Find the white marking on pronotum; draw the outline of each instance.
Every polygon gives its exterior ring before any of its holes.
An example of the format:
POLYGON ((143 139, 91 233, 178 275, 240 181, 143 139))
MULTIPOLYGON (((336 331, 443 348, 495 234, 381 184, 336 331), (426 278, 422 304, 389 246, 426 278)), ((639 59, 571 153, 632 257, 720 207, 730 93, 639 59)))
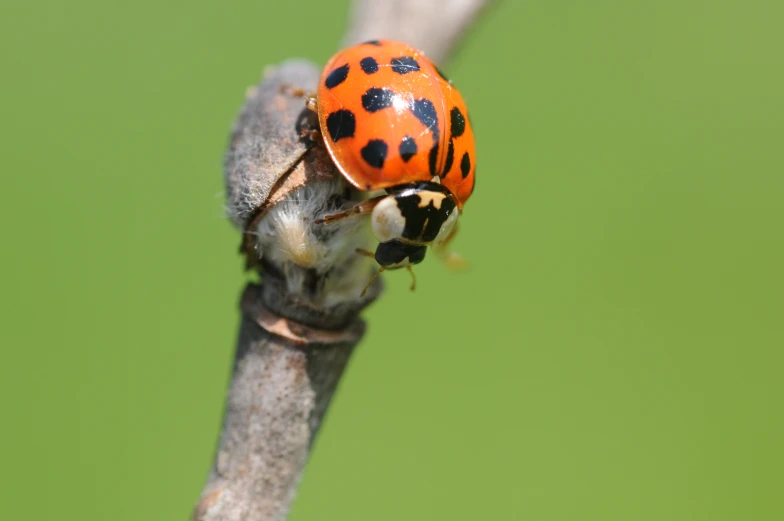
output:
POLYGON ((380 242, 384 242, 401 238, 405 225, 405 219, 400 210, 394 197, 390 197, 383 198, 375 207, 371 216, 371 226, 374 234, 380 242))
POLYGON ((417 204, 419 208, 425 208, 432 202, 436 210, 439 210, 443 201, 446 197, 446 195, 442 193, 426 190, 418 192, 421 201, 417 204))

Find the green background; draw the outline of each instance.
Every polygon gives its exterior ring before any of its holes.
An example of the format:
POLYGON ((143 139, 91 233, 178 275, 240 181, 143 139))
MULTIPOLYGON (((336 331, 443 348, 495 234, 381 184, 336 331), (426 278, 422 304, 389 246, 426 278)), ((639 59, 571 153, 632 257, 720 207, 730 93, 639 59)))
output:
MULTIPOLYGON (((405 272, 386 275, 388 293, 365 314, 370 326, 327 417, 290 520, 764 520, 784 518, 783 319, 784 129, 784 3, 773 1, 505 1, 489 11, 445 69, 468 100, 478 140, 478 187, 464 214, 456 247, 472 264, 469 273, 453 274, 431 259, 418 269, 419 289, 410 295, 405 272)), ((0 219, 2 223, 0 365, 1 518, 11 520, 186 520, 206 478, 216 442, 238 320, 237 300, 246 278, 237 252, 238 236, 223 216, 221 160, 231 120, 265 65, 301 55, 322 64, 336 49, 344 24, 348 2, 116 2, 4 2, 0 10, 0 219)))

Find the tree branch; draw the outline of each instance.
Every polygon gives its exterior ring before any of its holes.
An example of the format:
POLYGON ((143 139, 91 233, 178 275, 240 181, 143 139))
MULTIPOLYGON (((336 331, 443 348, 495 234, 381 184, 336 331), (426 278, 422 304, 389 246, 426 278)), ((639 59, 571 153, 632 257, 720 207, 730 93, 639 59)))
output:
POLYGON ((266 282, 263 288, 253 285, 248 286, 242 299, 243 317, 226 411, 226 417, 215 465, 194 516, 198 520, 222 521, 257 520, 284 520, 296 489, 314 437, 354 346, 364 332, 364 325, 358 319, 342 330, 333 332, 301 331, 296 332, 306 342, 299 346, 268 331, 270 325, 285 320, 273 315, 263 307, 261 293, 266 290, 270 299, 280 297, 279 288, 270 289, 266 282), (311 341, 309 335, 319 339, 311 341))
POLYGON ((362 0, 353 2, 352 18, 343 40, 344 47, 372 39, 391 39, 405 42, 422 51, 437 64, 443 62, 449 55, 472 22, 476 19, 483 7, 489 4, 491 0, 397 0, 391 1, 362 0))
MULTIPOLYGON (((363 298, 360 292, 376 268, 370 260, 355 253, 356 247, 367 247, 369 239, 359 219, 346 219, 330 225, 314 225, 315 218, 355 203, 360 195, 346 184, 323 149, 302 136, 302 130, 318 128, 315 118, 305 107, 303 92, 314 92, 321 71, 304 60, 292 60, 268 69, 259 85, 248 90, 246 102, 234 126, 225 161, 227 214, 243 234, 242 248, 249 265, 259 272, 262 284, 249 284, 241 302, 242 318, 220 442, 212 470, 193 515, 195 521, 284 521, 316 434, 348 360, 365 329, 358 314, 381 293, 381 279, 377 279, 363 298)), ((345 43, 382 38, 400 39, 417 46, 437 61, 444 59, 486 0, 357 0, 345 43)))

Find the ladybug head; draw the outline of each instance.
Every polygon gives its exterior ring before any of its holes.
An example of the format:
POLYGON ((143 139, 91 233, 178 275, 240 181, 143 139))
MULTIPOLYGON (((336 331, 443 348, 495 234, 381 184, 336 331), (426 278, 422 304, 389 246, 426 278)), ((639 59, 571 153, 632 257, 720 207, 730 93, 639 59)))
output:
POLYGON ((454 198, 450 192, 440 184, 428 182, 421 182, 390 189, 389 195, 381 199, 374 208, 371 217, 371 224, 374 234, 380 242, 375 254, 376 262, 388 269, 400 268, 419 263, 424 259, 427 246, 440 246, 452 233, 459 213, 454 198))
POLYGON ((411 266, 420 263, 425 258, 426 250, 426 246, 420 246, 407 244, 396 240, 381 243, 377 246, 374 257, 378 264, 387 269, 394 269, 411 266))
POLYGON ((359 252, 373 257, 381 267, 365 288, 365 292, 372 281, 383 271, 393 269, 406 268, 413 275, 411 267, 424 260, 428 246, 433 246, 443 255, 443 247, 454 233, 459 211, 454 197, 449 190, 437 183, 427 182, 420 182, 402 186, 390 188, 387 196, 380 198, 373 208, 371 216, 371 226, 374 234, 380 242, 374 254, 366 251, 359 252))

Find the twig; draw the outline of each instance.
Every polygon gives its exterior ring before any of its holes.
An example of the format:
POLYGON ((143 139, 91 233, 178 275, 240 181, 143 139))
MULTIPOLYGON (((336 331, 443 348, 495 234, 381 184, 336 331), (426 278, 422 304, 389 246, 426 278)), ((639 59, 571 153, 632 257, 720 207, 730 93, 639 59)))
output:
POLYGON ((439 64, 445 60, 471 24, 490 0, 396 0, 392 1, 370 0, 354 1, 351 22, 343 40, 345 46, 373 39, 391 39, 405 42, 423 51, 430 59, 439 64))
MULTIPOLYGON (((259 86, 249 89, 246 103, 234 126, 225 164, 228 215, 244 233, 242 248, 250 266, 259 270, 262 285, 250 284, 243 293, 241 325, 221 437, 215 463, 192 517, 197 521, 284 521, 305 465, 312 442, 351 353, 365 329, 358 314, 382 292, 379 278, 364 297, 360 297, 362 288, 374 271, 371 261, 355 253, 356 247, 367 247, 368 237, 356 220, 347 219, 331 225, 313 225, 314 218, 350 204, 357 195, 338 174, 322 148, 302 136, 302 131, 316 126, 311 114, 306 110, 302 93, 315 90, 320 70, 308 62, 296 59, 267 70, 259 86)), ((424 50, 431 58, 442 61, 486 0, 359 0, 354 3, 354 17, 344 42, 348 44, 365 39, 392 38, 406 41, 424 50)))

